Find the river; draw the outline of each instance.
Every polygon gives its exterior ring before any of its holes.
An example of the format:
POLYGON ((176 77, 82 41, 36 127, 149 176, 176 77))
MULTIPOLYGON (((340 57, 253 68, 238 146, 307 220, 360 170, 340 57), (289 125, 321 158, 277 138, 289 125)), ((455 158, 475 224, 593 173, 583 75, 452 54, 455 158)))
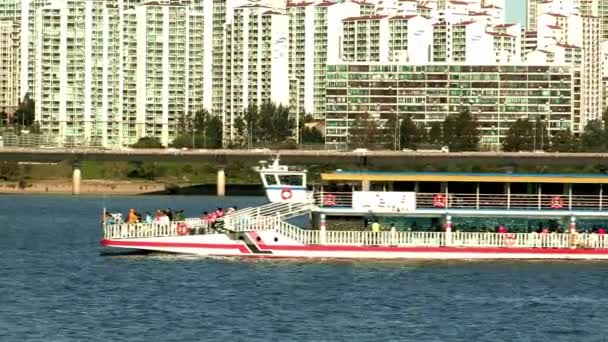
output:
POLYGON ((389 262, 341 262, 249 261, 181 256, 101 256, 99 241, 101 234, 99 223, 102 207, 125 212, 131 206, 143 212, 159 207, 185 210, 191 216, 218 206, 252 206, 265 202, 261 197, 232 197, 219 199, 205 196, 171 197, 154 196, 134 197, 2 196, 0 202, 0 341, 433 341, 553 341, 606 341, 608 330, 607 262, 389 262))

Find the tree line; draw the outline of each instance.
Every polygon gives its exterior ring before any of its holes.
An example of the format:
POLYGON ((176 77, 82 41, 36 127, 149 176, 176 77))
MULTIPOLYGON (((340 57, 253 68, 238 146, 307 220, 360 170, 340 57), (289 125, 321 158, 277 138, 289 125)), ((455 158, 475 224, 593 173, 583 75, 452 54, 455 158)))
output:
MULTIPOLYGON (((601 152, 608 151, 608 131, 603 122, 608 122, 608 109, 604 114, 604 121, 597 120, 588 122, 583 132, 579 135, 572 134, 570 130, 564 129, 554 132, 549 132, 546 121, 538 119, 533 121, 526 119, 519 119, 511 124, 505 136, 500 139, 501 150, 506 152, 523 151, 534 151, 541 150, 551 152, 601 152)), ((399 129, 399 141, 402 148, 416 149, 422 146, 448 146, 451 151, 475 151, 480 150, 481 131, 479 124, 467 110, 456 115, 448 115, 443 122, 434 122, 428 127, 423 127, 416 124, 408 114, 402 118, 399 129)), ((368 139, 375 139, 375 143, 384 142, 385 146, 394 140, 389 137, 394 126, 390 119, 386 122, 383 133, 377 124, 375 128, 360 126, 355 119, 353 134, 358 135, 351 138, 356 144, 368 139)))

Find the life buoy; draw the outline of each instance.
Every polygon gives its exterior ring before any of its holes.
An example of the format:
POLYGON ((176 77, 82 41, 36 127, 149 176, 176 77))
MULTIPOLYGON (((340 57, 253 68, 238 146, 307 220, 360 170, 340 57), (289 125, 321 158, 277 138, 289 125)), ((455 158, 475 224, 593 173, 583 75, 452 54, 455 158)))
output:
POLYGON ((326 194, 323 198, 323 204, 327 206, 333 206, 336 204, 336 200, 335 195, 331 194, 326 194))
POLYGON ((513 246, 516 242, 517 240, 517 236, 513 233, 506 233, 503 238, 504 244, 509 247, 513 246))
POLYGON ((440 194, 436 194, 433 199, 433 203, 434 207, 439 208, 445 208, 446 206, 446 199, 444 195, 440 194))
POLYGON ((555 196, 551 199, 550 206, 553 209, 562 209, 563 207, 563 199, 559 196, 555 196))
POLYGON ((181 236, 185 235, 189 235, 190 231, 190 227, 185 223, 182 222, 177 225, 177 234, 181 236))
POLYGON ((281 192, 281 198, 284 200, 288 200, 292 198, 292 193, 290 189, 288 188, 283 188, 281 192))

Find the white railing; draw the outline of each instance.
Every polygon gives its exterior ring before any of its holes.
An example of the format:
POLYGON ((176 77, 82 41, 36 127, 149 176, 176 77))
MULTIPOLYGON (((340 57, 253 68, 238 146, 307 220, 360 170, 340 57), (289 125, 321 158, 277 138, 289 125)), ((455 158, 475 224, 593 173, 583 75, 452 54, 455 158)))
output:
POLYGON ((311 209, 311 203, 269 203, 269 204, 254 208, 250 208, 237 211, 231 214, 222 217, 223 227, 228 230, 237 231, 251 230, 251 225, 259 226, 276 219, 283 220, 309 213, 311 209))
POLYGON ((316 245, 320 243, 320 231, 316 230, 302 229, 296 226, 281 220, 276 220, 274 224, 271 229, 289 238, 304 244, 316 245))
MULTIPOLYGON (((277 217, 256 217, 248 222, 248 229, 242 230, 273 230, 284 236, 304 244, 319 245, 380 246, 437 247, 442 246, 463 247, 546 248, 593 248, 608 249, 608 235, 583 233, 579 234, 561 233, 498 233, 476 232, 454 232, 450 233, 438 232, 383 231, 379 232, 363 231, 326 231, 324 235, 320 230, 303 229, 284 221, 277 217)), ((190 229, 189 234, 205 234, 216 231, 207 226, 203 220, 192 220, 167 224, 116 224, 104 226, 104 238, 109 239, 120 239, 154 237, 166 237, 179 236, 178 225, 186 223, 190 229)))
POLYGON ((360 246, 367 245, 398 246, 441 246, 444 240, 443 233, 437 232, 421 232, 383 231, 379 232, 363 231, 326 231, 326 245, 356 245, 360 246))
MULTIPOLYGON (((608 195, 574 195, 570 196, 562 194, 484 194, 447 193, 424 193, 416 193, 416 208, 437 208, 436 201, 436 196, 443 196, 445 207, 440 208, 469 209, 476 209, 551 210, 555 211, 564 210, 608 210, 608 195)), ((313 194, 315 204, 323 208, 342 207, 352 208, 352 192, 332 192, 320 191, 313 194)))
MULTIPOLYGON (((205 221, 198 219, 187 219, 184 221, 175 221, 168 224, 148 223, 144 223, 130 224, 126 223, 116 224, 108 224, 103 226, 104 234, 104 238, 109 239, 123 239, 134 238, 157 237, 162 237, 179 236, 178 227, 181 224, 185 224, 190 234, 199 234, 208 233, 210 229, 209 225, 205 221)), ((188 232, 183 230, 181 236, 188 232)))

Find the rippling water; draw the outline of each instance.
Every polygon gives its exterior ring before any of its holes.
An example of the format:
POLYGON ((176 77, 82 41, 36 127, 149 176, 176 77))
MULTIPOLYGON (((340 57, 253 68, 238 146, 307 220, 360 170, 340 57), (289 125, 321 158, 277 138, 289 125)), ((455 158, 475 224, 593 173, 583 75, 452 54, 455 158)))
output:
POLYGON ((131 206, 152 209, 158 207, 184 208, 190 215, 215 206, 237 205, 241 207, 263 203, 263 198, 166 197, 129 197, 105 199, 90 197, 32 197, 4 196, 0 201, 0 341, 390 341, 608 341, 608 302, 606 294, 608 262, 419 262, 411 263, 252 261, 159 255, 137 256, 100 256, 98 221, 102 206, 125 209, 131 206))

